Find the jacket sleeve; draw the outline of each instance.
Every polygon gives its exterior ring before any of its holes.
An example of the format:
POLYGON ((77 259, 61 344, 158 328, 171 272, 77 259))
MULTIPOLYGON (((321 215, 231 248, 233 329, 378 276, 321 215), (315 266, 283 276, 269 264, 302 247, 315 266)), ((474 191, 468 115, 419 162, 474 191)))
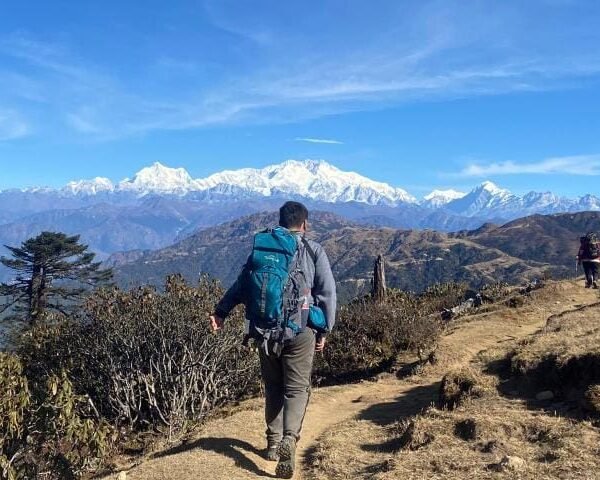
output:
POLYGON ((243 269, 234 283, 226 292, 215 308, 215 314, 224 320, 236 306, 244 302, 244 283, 246 272, 246 265, 244 265, 243 269))
POLYGON ((327 323, 329 332, 333 329, 335 323, 336 317, 337 300, 336 285, 328 258, 323 248, 319 247, 316 253, 315 276, 312 294, 316 305, 323 310, 327 323))

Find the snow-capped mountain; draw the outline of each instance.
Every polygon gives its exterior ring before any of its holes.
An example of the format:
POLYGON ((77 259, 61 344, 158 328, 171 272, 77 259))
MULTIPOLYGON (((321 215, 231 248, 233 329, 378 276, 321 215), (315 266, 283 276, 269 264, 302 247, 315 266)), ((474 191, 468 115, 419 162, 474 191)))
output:
POLYGON ((524 195, 517 195, 490 182, 484 182, 466 194, 455 190, 434 190, 420 201, 402 189, 350 172, 343 171, 323 161, 303 161, 291 160, 261 169, 248 168, 217 173, 201 179, 194 179, 184 168, 173 168, 157 163, 142 169, 129 179, 117 181, 102 177, 71 182, 59 189, 40 187, 0 191, 0 256, 4 245, 16 245, 45 229, 79 235, 99 255, 106 256, 118 251, 155 249, 165 247, 202 229, 254 213, 277 210, 284 199, 295 198, 306 203, 310 209, 332 212, 358 223, 406 229, 431 229, 439 231, 457 231, 477 228, 486 222, 501 224, 517 218, 539 213, 550 214, 565 212, 600 211, 600 198, 590 194, 574 199, 561 197, 551 192, 531 192, 524 195))
POLYGON ((600 211, 600 198, 589 194, 575 199, 561 197, 551 192, 530 192, 522 196, 516 195, 505 189, 499 187, 492 182, 486 181, 461 198, 448 202, 443 208, 458 215, 469 217, 475 217, 510 220, 517 218, 534 214, 549 214, 565 212, 590 211, 600 211))
POLYGON ((417 203, 416 199, 401 188, 395 188, 385 183, 377 182, 353 172, 345 172, 324 161, 304 160, 306 161, 289 160, 281 164, 269 166, 263 169, 244 169, 232 171, 226 171, 212 175, 206 179, 196 180, 198 189, 202 191, 213 191, 222 192, 233 186, 245 191, 260 194, 264 196, 284 195, 299 196, 315 200, 333 203, 354 201, 373 205, 382 204, 393 205, 401 203, 417 203))
POLYGON ((523 196, 517 195, 487 180, 466 194, 455 190, 434 190, 420 201, 402 189, 352 172, 343 171, 325 161, 307 160, 290 160, 260 169, 250 168, 221 171, 205 178, 195 179, 183 168, 171 168, 157 162, 140 170, 132 178, 113 183, 110 179, 102 177, 71 182, 59 190, 38 187, 23 191, 0 192, 0 221, 5 221, 31 213, 47 210, 49 204, 56 208, 75 208, 104 203, 134 206, 148 197, 156 196, 172 202, 183 201, 197 203, 245 204, 252 211, 267 202, 276 203, 285 198, 295 198, 312 203, 312 207, 348 213, 348 208, 354 208, 354 217, 385 225, 439 229, 460 228, 461 224, 472 227, 474 221, 502 222, 537 213, 546 214, 592 210, 600 211, 600 198, 589 194, 576 199, 561 197, 551 192, 530 192, 523 196))
POLYGON ((289 160, 280 164, 258 169, 247 168, 220 172, 203 179, 193 179, 185 169, 167 167, 158 162, 141 170, 131 179, 126 179, 113 186, 109 179, 101 178, 71 182, 61 190, 63 194, 80 195, 94 195, 101 192, 130 193, 139 196, 152 194, 167 195, 184 195, 192 193, 201 193, 203 199, 209 199, 214 195, 246 198, 257 195, 265 197, 282 196, 303 197, 311 200, 331 203, 350 202, 358 202, 373 205, 397 205, 403 203, 418 203, 415 198, 402 189, 393 187, 385 183, 375 181, 353 172, 345 172, 324 161, 304 160, 306 161, 289 160))
POLYGON ((132 192, 139 195, 145 195, 153 193, 160 194, 173 194, 178 195, 185 194, 198 189, 197 183, 184 168, 171 168, 156 162, 152 166, 146 167, 137 172, 132 179, 125 179, 120 182, 117 187, 117 191, 128 192, 132 192))
POLYGON ((470 192, 460 198, 451 201, 446 204, 445 208, 455 213, 469 217, 478 216, 488 217, 488 213, 501 209, 501 207, 519 199, 509 191, 501 188, 489 181, 485 181, 470 192))
POLYGON ((97 177, 91 180, 70 181, 62 190, 63 193, 74 195, 95 195, 104 192, 110 192, 114 191, 114 186, 110 179, 103 177, 97 177))
POLYGON ((451 189, 446 190, 434 190, 423 198, 421 205, 425 207, 435 209, 443 206, 454 200, 462 198, 466 195, 466 193, 451 189))

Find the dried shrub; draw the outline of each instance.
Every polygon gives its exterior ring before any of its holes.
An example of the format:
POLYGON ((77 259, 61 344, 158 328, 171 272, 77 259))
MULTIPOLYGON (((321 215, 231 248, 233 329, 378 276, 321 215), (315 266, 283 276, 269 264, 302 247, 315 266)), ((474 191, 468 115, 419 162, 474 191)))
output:
POLYGON ((524 306, 526 303, 526 299, 524 296, 516 295, 507 299, 505 302, 506 305, 511 308, 518 308, 524 306))
POLYGON ((401 351, 410 350, 422 354, 428 350, 433 349, 443 329, 440 312, 461 302, 467 288, 461 284, 444 284, 435 286, 418 295, 389 288, 384 301, 377 301, 368 296, 357 299, 349 304, 342 306, 338 312, 338 322, 329 340, 329 346, 317 363, 316 375, 332 379, 342 379, 368 376, 391 365, 401 351))
POLYGON ((512 290, 508 283, 501 282, 486 284, 480 289, 480 293, 483 301, 489 303, 494 303, 506 299, 510 295, 512 290))
POLYGON ((586 407, 596 415, 600 415, 600 385, 597 384, 589 386, 585 393, 586 407))
POLYGON ((442 407, 451 410, 456 408, 470 398, 480 398, 483 394, 483 390, 482 386, 478 384, 477 378, 473 372, 468 369, 461 369, 456 371, 450 372, 443 377, 439 394, 439 402, 442 407))
POLYGON ((0 389, 2 393, 0 400, 0 478, 16 479, 22 476, 14 462, 21 453, 23 439, 25 434, 25 419, 31 403, 31 398, 27 381, 22 372, 22 365, 17 356, 5 353, 0 353, 0 389))
POLYGON ((422 427, 419 416, 414 420, 408 420, 402 421, 397 425, 398 437, 398 445, 401 449, 415 451, 420 449, 432 443, 435 437, 432 433, 425 431, 422 427))
POLYGON ((36 331, 22 347, 31 375, 42 378, 47 371, 67 370, 77 392, 87 392, 102 416, 115 424, 138 430, 167 426, 169 434, 184 429, 190 421, 197 422, 214 409, 253 390, 258 381, 256 356, 240 345, 243 326, 241 312, 234 313, 223 332, 213 335, 206 320, 223 291, 217 282, 202 278, 197 288, 187 286, 179 275, 168 278, 164 294, 148 287, 125 292, 115 289, 101 289, 88 299, 79 317, 65 321, 50 331, 36 331))
POLYGON ((466 299, 465 297, 468 291, 468 285, 465 283, 455 283, 451 282, 447 283, 437 284, 432 286, 427 289, 420 295, 418 297, 421 303, 426 307, 427 311, 434 313, 449 309, 456 306, 462 301, 466 299))

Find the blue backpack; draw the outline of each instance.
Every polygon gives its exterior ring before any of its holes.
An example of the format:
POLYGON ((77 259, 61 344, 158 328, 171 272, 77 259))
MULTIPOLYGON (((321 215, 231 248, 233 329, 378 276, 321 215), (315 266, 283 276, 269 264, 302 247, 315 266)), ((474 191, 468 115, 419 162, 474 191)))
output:
MULTIPOLYGON (((246 277, 245 286, 245 295, 246 317, 249 322, 249 336, 259 341, 267 354, 279 355, 285 340, 292 339, 309 324, 309 316, 316 318, 317 308, 309 305, 310 288, 305 273, 300 267, 301 248, 306 248, 314 263, 316 256, 304 238, 299 242, 295 234, 282 227, 274 227, 255 234, 252 252, 245 268, 246 277)), ((324 324, 323 313, 318 308, 324 324)))

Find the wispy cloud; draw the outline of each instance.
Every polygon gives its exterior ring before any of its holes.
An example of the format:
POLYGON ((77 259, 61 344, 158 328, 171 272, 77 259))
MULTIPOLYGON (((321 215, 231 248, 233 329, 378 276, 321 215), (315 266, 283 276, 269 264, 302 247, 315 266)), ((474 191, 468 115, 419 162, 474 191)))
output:
MULTIPOLYGON (((219 48, 218 52, 195 49, 184 58, 165 56, 161 44, 148 42, 149 58, 128 59, 126 50, 113 57, 90 57, 74 43, 67 44, 20 33, 0 38, 0 104, 13 105, 19 102, 40 110, 44 128, 60 126, 70 134, 101 140, 137 135, 159 130, 181 130, 217 125, 288 122, 353 111, 386 108, 406 102, 560 88, 576 79, 600 75, 600 57, 595 26, 580 25, 576 28, 565 22, 565 30, 557 35, 554 28, 526 29, 528 18, 537 20, 539 12, 535 7, 498 6, 493 17, 476 3, 458 11, 450 1, 418 0, 408 7, 385 1, 376 9, 369 7, 335 20, 327 15, 304 17, 310 9, 295 10, 292 2, 283 2, 269 9, 233 7, 227 2, 204 2, 209 22, 220 37, 209 38, 212 31, 205 32, 207 49, 219 48), (564 39, 573 37, 577 48, 564 39)), ((335 144, 335 140, 307 138, 298 141, 335 144)))
POLYGON ((525 163, 519 163, 511 161, 489 163, 485 164, 477 163, 470 164, 460 171, 457 175, 463 177, 482 177, 506 175, 539 174, 562 174, 588 176, 595 176, 600 175, 600 154, 594 154, 592 155, 583 155, 559 157, 548 158, 537 162, 525 163))
POLYGON ((0 141, 4 141, 11 140, 27 136, 30 132, 30 128, 29 126, 19 113, 8 110, 0 110, 0 141))
POLYGON ((316 138, 308 137, 296 137, 294 140, 296 141, 317 144, 326 144, 341 145, 345 143, 343 142, 338 140, 332 139, 316 138))

